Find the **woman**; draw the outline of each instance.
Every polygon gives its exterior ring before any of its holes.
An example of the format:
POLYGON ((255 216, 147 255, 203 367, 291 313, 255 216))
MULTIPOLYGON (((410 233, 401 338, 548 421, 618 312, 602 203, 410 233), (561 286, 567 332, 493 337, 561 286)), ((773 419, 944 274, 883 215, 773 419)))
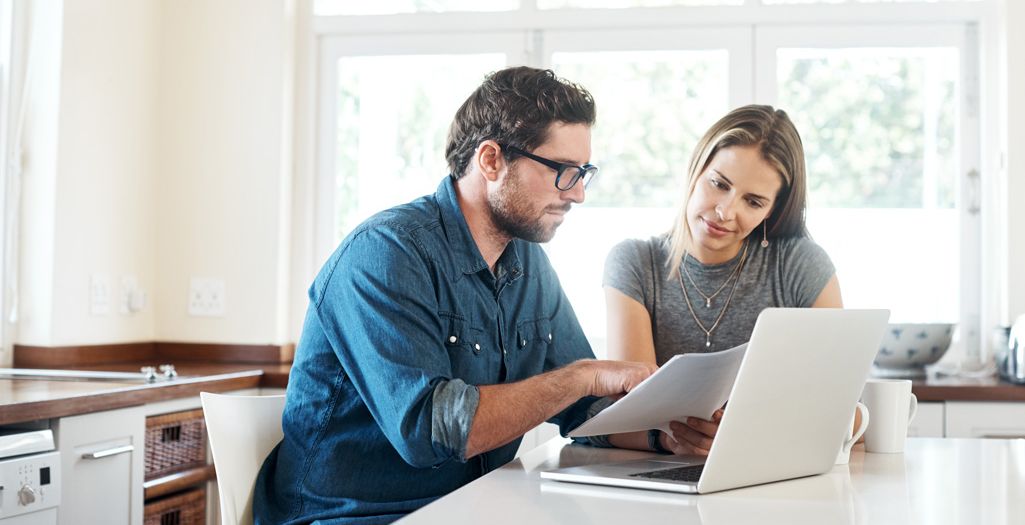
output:
MULTIPOLYGON (((688 183, 677 220, 668 233, 645 240, 626 240, 613 248, 606 262, 604 281, 607 309, 608 358, 660 365, 678 353, 722 351, 748 341, 759 313, 766 307, 842 307, 840 288, 829 256, 809 238, 805 225, 806 185, 804 154, 800 136, 785 112, 761 105, 750 105, 733 110, 711 127, 700 141, 690 162, 688 183)), ((722 416, 720 408, 709 421, 694 418, 671 424, 672 437, 658 430, 608 436, 609 444, 622 448, 651 449, 682 454, 707 454, 722 416)))

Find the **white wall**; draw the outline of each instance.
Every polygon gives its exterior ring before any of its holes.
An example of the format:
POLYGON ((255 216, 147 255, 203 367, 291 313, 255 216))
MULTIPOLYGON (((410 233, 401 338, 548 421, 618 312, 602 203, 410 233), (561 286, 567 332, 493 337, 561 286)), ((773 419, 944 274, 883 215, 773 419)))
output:
POLYGON ((1003 19, 1005 25, 1002 32, 1006 40, 1006 56, 1002 58, 1001 68, 1006 72, 1006 92, 1006 163, 1007 191, 1006 195, 1007 219, 1007 312, 1010 322, 1018 315, 1025 314, 1025 30, 1025 2, 1018 0, 1005 0, 1003 19))
POLYGON ((17 344, 52 346, 155 340, 262 344, 287 342, 290 220, 294 16, 290 0, 91 0, 87 2, 29 1, 36 23, 36 61, 28 120, 20 263, 20 323, 17 344), (216 319, 187 316, 188 283, 192 276, 222 278, 226 283, 226 314, 216 319), (149 296, 142 312, 130 316, 118 312, 122 277, 132 274, 149 296), (103 316, 90 313, 90 276, 103 273, 111 283, 111 312, 103 316))
POLYGON ((62 23, 62 2, 58 0, 42 0, 31 4, 26 23, 31 28, 29 44, 32 67, 31 82, 23 95, 26 108, 23 136, 22 213, 20 224, 19 277, 19 315, 16 340, 24 344, 49 344, 52 338, 54 288, 53 277, 55 269, 54 251, 58 145, 57 139, 60 102, 62 23))
POLYGON ((154 3, 135 0, 91 0, 87 2, 65 1, 61 77, 58 171, 55 209, 53 295, 51 345, 83 344, 151 340, 154 320, 152 304, 134 316, 120 313, 121 277, 134 276, 144 290, 152 290, 156 277, 154 270, 154 161, 153 154, 155 46, 158 27, 154 3), (103 274, 110 280, 110 312, 104 316, 89 313, 90 275, 103 274))
POLYGON ((160 65, 158 96, 158 154, 156 214, 157 255, 156 338, 162 340, 245 343, 286 343, 288 266, 291 186, 292 28, 291 2, 280 0, 165 0, 160 3, 162 33, 157 61, 160 65), (226 284, 226 315, 222 318, 190 317, 186 312, 190 277, 222 278, 226 284))
POLYGON ((132 275, 144 289, 151 289, 154 280, 152 191, 153 61, 156 21, 152 3, 129 0, 96 0, 89 3, 48 0, 22 4, 30 9, 32 23, 26 145, 27 159, 24 171, 20 247, 19 325, 16 341, 21 344, 51 346, 150 340, 153 333, 152 306, 135 315, 122 315, 118 308, 121 276, 132 275), (110 312, 102 316, 90 314, 89 289, 92 274, 105 274, 110 285, 110 312))

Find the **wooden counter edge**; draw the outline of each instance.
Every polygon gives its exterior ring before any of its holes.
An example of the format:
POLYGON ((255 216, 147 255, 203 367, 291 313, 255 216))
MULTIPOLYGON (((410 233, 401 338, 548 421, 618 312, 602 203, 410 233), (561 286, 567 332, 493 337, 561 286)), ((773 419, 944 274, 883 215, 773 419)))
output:
POLYGON ((55 399, 6 405, 0 416, 0 424, 6 424, 70 416, 140 405, 173 399, 195 396, 204 391, 211 392, 224 392, 259 387, 261 382, 262 371, 255 370, 184 379, 170 384, 156 383, 55 399))

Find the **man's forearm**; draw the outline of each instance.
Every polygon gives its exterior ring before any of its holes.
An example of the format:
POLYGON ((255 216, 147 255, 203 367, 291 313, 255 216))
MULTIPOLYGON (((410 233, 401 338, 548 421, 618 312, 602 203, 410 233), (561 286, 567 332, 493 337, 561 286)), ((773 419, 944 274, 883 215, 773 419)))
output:
POLYGON ((576 362, 562 368, 526 379, 515 383, 479 386, 479 403, 468 435, 465 457, 469 458, 506 444, 559 413, 590 392, 589 377, 586 362, 576 362))
POLYGON ((614 434, 608 436, 608 443, 617 448, 649 451, 652 450, 648 442, 648 433, 644 431, 614 434))

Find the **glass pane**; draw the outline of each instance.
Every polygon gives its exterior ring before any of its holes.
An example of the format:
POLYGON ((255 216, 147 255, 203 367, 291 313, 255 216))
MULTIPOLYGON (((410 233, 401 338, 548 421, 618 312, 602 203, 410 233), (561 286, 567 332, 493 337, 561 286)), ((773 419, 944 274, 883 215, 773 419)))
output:
POLYGON ((444 151, 448 128, 457 109, 488 73, 505 67, 505 54, 479 54, 475 55, 429 55, 350 57, 338 61, 337 142, 335 153, 336 208, 336 240, 341 240, 349 230, 374 213, 434 191, 447 170, 444 151))
POLYGON ((893 321, 957 321, 959 313, 959 226, 957 205, 959 161, 957 136, 959 55, 956 48, 862 48, 858 49, 783 49, 778 51, 779 106, 790 113, 804 140, 808 165, 809 199, 808 228, 834 259, 847 307, 890 307, 893 321))
POLYGON ((720 6, 743 5, 745 0, 537 0, 538 8, 543 9, 578 8, 626 8, 680 6, 720 6))
POLYGON ((505 11, 518 9, 520 5, 520 0, 490 0, 486 2, 482 2, 475 0, 379 0, 363 2, 348 0, 314 0, 313 12, 315 16, 358 15, 380 15, 421 12, 482 12, 505 11))
POLYGON ((703 132, 728 110, 728 52, 724 50, 702 50, 698 51, 646 51, 555 53, 552 58, 553 66, 559 75, 583 85, 594 95, 598 110, 598 121, 594 130, 592 162, 602 167, 587 195, 588 206, 617 207, 669 207, 677 203, 692 150, 703 132))
POLYGON ((585 203, 569 214, 547 251, 578 316, 598 355, 604 356, 605 318, 604 298, 601 283, 605 257, 613 245, 627 238, 657 235, 669 229, 682 191, 688 162, 693 149, 705 130, 728 110, 729 76, 728 70, 729 54, 724 50, 573 52, 553 53, 552 64, 559 75, 581 84, 593 93, 597 104, 598 120, 592 139, 592 162, 601 166, 601 172, 587 191, 585 203))

